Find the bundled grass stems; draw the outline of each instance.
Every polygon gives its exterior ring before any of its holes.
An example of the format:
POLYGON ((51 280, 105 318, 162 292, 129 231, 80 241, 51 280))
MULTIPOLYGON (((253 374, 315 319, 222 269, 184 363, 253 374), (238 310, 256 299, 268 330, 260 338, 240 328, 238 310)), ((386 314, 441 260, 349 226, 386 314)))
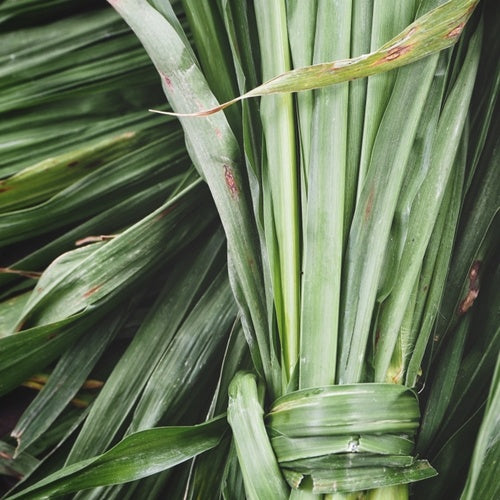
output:
POLYGON ((6 499, 70 496, 79 499, 147 498, 198 499, 487 499, 499 497, 499 270, 498 264, 500 185, 498 177, 500 127, 497 100, 500 77, 499 14, 494 0, 340 0, 181 0, 109 0, 110 6, 95 2, 6 0, 0 4, 0 336, 0 475, 6 499))

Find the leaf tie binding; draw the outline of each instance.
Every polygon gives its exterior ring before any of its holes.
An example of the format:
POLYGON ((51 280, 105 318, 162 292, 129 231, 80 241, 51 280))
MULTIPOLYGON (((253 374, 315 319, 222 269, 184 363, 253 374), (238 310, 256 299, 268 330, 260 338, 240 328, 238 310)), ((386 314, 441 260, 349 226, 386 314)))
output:
POLYGON ((301 390, 285 395, 274 402, 268 414, 264 418, 256 376, 250 373, 240 373, 234 378, 229 390, 230 396, 228 419, 232 428, 246 489, 260 488, 247 493, 250 498, 268 498, 272 494, 274 498, 288 498, 284 492, 283 477, 291 488, 300 488, 307 476, 312 479, 312 493, 351 492, 412 482, 434 476, 437 472, 424 460, 417 460, 412 454, 420 417, 417 395, 409 388, 397 384, 374 383, 328 386, 301 390), (259 487, 262 476, 266 476, 266 483, 259 487))

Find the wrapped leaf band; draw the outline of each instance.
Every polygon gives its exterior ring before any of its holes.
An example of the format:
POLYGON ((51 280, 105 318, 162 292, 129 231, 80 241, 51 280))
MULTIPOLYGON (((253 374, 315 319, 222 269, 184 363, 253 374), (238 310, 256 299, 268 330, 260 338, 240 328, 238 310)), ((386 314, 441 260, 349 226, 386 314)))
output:
MULTIPOLYGON (((299 488, 305 476, 311 476, 314 493, 350 492, 412 482, 436 475, 434 470, 425 460, 416 460, 412 455, 415 435, 418 429, 420 416, 417 396, 412 390, 400 385, 367 383, 363 384, 329 386, 293 392, 276 400, 271 409, 264 419, 266 431, 280 470, 291 487, 299 488)), ((248 445, 238 442, 255 439, 255 433, 235 432, 235 425, 241 429, 250 429, 252 424, 243 420, 257 416, 242 407, 238 410, 239 423, 235 422, 235 411, 230 406, 228 414, 237 446, 248 449, 248 445)), ((239 458, 242 469, 249 480, 247 463, 251 462, 255 475, 265 474, 265 471, 255 472, 264 459, 256 455, 242 454, 239 458)), ((245 389, 236 378, 230 393, 234 395, 245 389)), ((255 377, 250 374, 241 374, 243 378, 251 377, 255 382, 255 377)))
POLYGON ((312 476, 314 493, 326 493, 336 491, 351 491, 382 486, 381 481, 395 484, 412 481, 413 473, 433 475, 433 469, 424 462, 415 460, 411 455, 414 445, 414 437, 418 429, 420 415, 416 394, 406 387, 393 384, 366 384, 328 386, 293 392, 277 400, 266 417, 266 425, 277 460, 291 486, 296 488, 306 474, 312 476))

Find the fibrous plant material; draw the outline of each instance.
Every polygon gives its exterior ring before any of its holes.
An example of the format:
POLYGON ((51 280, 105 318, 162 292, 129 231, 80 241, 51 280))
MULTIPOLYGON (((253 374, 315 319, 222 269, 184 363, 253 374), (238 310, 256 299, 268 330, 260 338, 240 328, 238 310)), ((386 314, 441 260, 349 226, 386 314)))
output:
MULTIPOLYGON (((136 35, 131 34, 107 8, 83 15, 93 30, 112 27, 118 39, 99 55, 110 62, 118 48, 134 47, 134 55, 146 65, 141 42, 154 66, 144 81, 160 83, 171 107, 160 111, 180 118, 152 115, 138 118, 136 105, 144 111, 148 84, 126 107, 134 110, 124 121, 103 119, 101 131, 75 150, 54 148, 55 158, 17 164, 15 147, 5 174, 4 246, 11 256, 3 265, 4 302, 0 304, 0 320, 9 330, 0 343, 0 359, 7 360, 3 389, 7 394, 31 374, 59 358, 43 390, 13 429, 21 471, 28 476, 9 495, 16 499, 77 492, 77 498, 375 498, 442 497, 444 490, 457 497, 485 491, 481 478, 493 477, 494 468, 484 465, 499 453, 484 444, 494 435, 498 377, 493 375, 500 337, 494 317, 499 298, 492 283, 499 270, 493 254, 498 240, 498 182, 493 173, 498 154, 498 125, 494 112, 500 79, 498 61, 492 62, 489 47, 499 47, 491 34, 498 21, 490 1, 458 0, 408 0, 388 9, 386 1, 216 1, 109 0, 136 35), (97 394, 80 394, 79 385, 96 371, 104 384, 97 394), (74 396, 94 404, 78 415, 64 406, 74 396), (34 412, 38 409, 57 428, 57 438, 43 431, 34 412), (227 242, 227 269, 222 237, 204 182, 210 189, 227 242), (475 446, 469 478, 454 476, 451 457, 466 471, 475 446), (70 205, 82 211, 65 219, 59 216, 70 205), (83 168, 96 157, 104 160, 93 172, 83 168), (63 167, 76 160, 82 168, 68 174, 63 167), (90 330, 100 340, 93 346, 84 343, 90 330), (46 166, 57 185, 51 187, 42 174, 46 166), (79 366, 71 376, 63 372, 72 360, 79 366), (66 388, 54 398, 54 387, 63 380, 66 388), (141 207, 141 218, 133 220, 134 206, 141 207), (28 239, 29 251, 15 254, 28 239), (113 134, 104 134, 106 123, 113 124, 113 134), (111 355, 122 341, 121 355, 111 355)), ((49 90, 39 102, 31 82, 16 98, 22 115, 35 102, 49 109, 58 94, 49 90)), ((86 66, 85 29, 62 55, 77 50, 91 82, 96 67, 86 66)), ((54 84, 63 99, 75 96, 66 85, 54 69, 54 84)), ((115 56, 118 74, 127 68, 126 57, 115 56)), ((111 78, 106 89, 117 92, 119 79, 111 78)))

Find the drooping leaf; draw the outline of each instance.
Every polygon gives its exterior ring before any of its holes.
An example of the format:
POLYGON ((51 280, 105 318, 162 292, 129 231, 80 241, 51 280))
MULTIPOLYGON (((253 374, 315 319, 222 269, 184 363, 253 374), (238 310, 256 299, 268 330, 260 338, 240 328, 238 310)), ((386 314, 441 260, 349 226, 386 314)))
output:
POLYGON ((172 113, 178 116, 206 116, 217 112, 242 99, 276 93, 287 93, 320 88, 353 79, 365 77, 393 69, 419 60, 429 55, 444 49, 454 44, 457 40, 479 0, 450 0, 444 4, 437 7, 419 18, 405 29, 397 36, 374 52, 360 56, 356 58, 323 63, 291 71, 275 77, 245 94, 219 106, 212 108, 191 113, 172 113))
POLYGON ((34 485, 10 497, 12 499, 33 499, 59 495, 98 486, 123 483, 151 475, 174 466, 216 446, 220 442, 227 425, 224 415, 202 424, 190 427, 171 427, 159 428, 143 431, 130 435, 106 453, 68 466, 45 478, 34 485))

